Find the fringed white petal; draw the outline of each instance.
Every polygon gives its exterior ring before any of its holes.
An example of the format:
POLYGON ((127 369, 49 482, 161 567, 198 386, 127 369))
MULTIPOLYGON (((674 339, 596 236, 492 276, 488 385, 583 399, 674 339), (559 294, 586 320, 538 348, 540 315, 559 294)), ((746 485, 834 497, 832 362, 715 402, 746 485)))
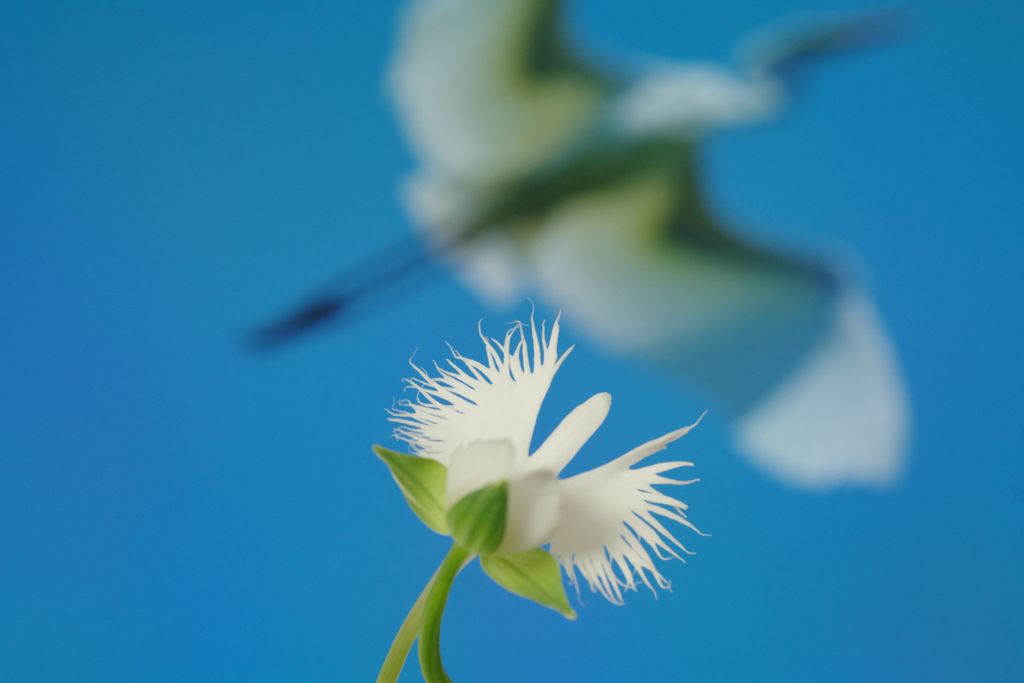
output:
POLYGON ((481 333, 487 356, 487 364, 466 358, 453 351, 454 360, 449 360, 447 369, 435 364, 436 377, 432 377, 423 369, 413 365, 419 376, 405 381, 417 393, 416 399, 398 401, 399 408, 390 411, 391 421, 401 424, 394 433, 397 438, 408 442, 412 451, 418 455, 431 458, 447 465, 456 449, 476 441, 510 440, 517 458, 526 458, 539 410, 554 375, 571 348, 559 356, 557 350, 559 327, 557 319, 548 338, 542 325, 539 335, 536 325, 530 324, 531 335, 528 343, 522 324, 518 324, 506 334, 503 341, 487 338, 481 333))
POLYGON ((578 587, 577 571, 586 580, 593 591, 598 591, 614 604, 622 604, 622 590, 636 590, 638 580, 654 591, 656 586, 668 589, 669 583, 658 571, 651 556, 652 551, 659 559, 681 558, 677 551, 689 552, 663 525, 659 518, 672 520, 697 531, 685 517, 686 504, 656 490, 653 486, 687 484, 697 480, 681 481, 662 476, 664 472, 692 464, 687 462, 667 462, 634 469, 630 468, 688 432, 692 426, 671 433, 648 443, 598 468, 559 482, 562 520, 549 548, 564 567, 571 583, 578 587))

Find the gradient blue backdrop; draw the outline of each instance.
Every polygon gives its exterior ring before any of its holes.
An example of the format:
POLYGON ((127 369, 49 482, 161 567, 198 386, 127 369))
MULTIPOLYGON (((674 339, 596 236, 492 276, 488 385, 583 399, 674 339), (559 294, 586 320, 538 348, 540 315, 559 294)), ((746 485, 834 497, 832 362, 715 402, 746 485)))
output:
MULTIPOLYGON (((530 309, 491 313, 451 279, 352 329, 268 358, 241 354, 238 335, 330 274, 410 230, 396 199, 397 182, 412 166, 382 88, 399 2, 67 2, 7 0, 0 9, 0 681, 372 681, 403 615, 446 550, 446 543, 415 520, 369 445, 390 442, 386 415, 415 348, 421 361, 444 357, 446 340, 468 354, 478 353, 477 320, 493 335, 530 309)), ((779 124, 721 136, 707 154, 713 198, 728 216, 765 234, 846 242, 861 254, 905 363, 916 415, 913 455, 906 481, 891 493, 798 494, 760 476, 730 452, 722 420, 713 413, 669 454, 693 460, 701 482, 680 491, 708 539, 680 530, 696 557, 663 566, 674 592, 629 594, 624 608, 587 593, 576 623, 499 590, 474 566, 457 581, 445 623, 445 660, 455 681, 1024 681, 1024 465, 1022 459, 1024 176, 1024 3, 949 0, 913 6, 913 30, 905 43, 835 62, 819 70, 798 106, 779 124)), ((863 2, 584 0, 572 4, 572 27, 609 58, 641 53, 722 60, 747 31, 794 11, 868 9, 863 2)), ((605 357, 568 329, 564 339, 578 344, 545 404, 541 433, 592 392, 611 391, 616 404, 576 471, 692 420, 706 408, 700 400, 624 361, 605 357)), ((402 680, 421 680, 414 663, 402 680)))

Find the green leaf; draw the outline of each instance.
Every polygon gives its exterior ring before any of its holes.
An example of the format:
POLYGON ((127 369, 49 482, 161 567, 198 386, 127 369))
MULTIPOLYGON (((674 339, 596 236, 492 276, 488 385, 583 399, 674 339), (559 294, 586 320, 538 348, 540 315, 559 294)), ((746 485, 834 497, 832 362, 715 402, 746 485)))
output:
POLYGON ((447 536, 449 532, 445 517, 445 503, 447 470, 444 465, 432 459, 404 454, 375 445, 373 449, 375 453, 390 469, 392 475, 409 505, 415 513, 430 529, 447 536))
POLYGON ((493 580, 508 591, 553 609, 570 619, 575 619, 577 615, 570 606, 566 595, 558 562, 547 550, 536 548, 526 552, 508 555, 493 555, 481 556, 480 560, 482 568, 493 580))
POLYGON ((508 483, 503 481, 485 487, 467 495, 452 506, 447 515, 447 522, 452 536, 458 544, 477 554, 492 552, 498 548, 505 535, 508 491, 508 483))

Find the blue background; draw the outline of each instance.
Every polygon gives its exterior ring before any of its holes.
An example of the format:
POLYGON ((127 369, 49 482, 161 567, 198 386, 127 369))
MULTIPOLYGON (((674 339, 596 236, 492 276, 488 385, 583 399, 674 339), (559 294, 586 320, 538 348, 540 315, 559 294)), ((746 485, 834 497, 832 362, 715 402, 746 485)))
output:
MULTIPOLYGON (((446 357, 445 341, 478 355, 477 320, 493 335, 530 311, 490 312, 450 279, 353 328, 266 358, 240 352, 239 336, 338 269, 409 232, 395 189, 412 164, 381 86, 399 9, 398 2, 66 2, 6 0, 0 14, 0 681, 370 681, 400 621, 447 548, 412 516, 370 444, 393 443, 384 411, 401 392, 413 350, 421 362, 446 357)), ((668 455, 694 460, 701 482, 679 491, 707 539, 679 529, 694 558, 662 565, 674 592, 629 594, 624 608, 587 593, 576 623, 505 593, 472 567, 456 583, 445 624, 445 660, 455 681, 1024 681, 1024 467, 1022 463, 1024 242, 1024 3, 950 0, 913 6, 913 30, 903 43, 830 63, 818 71, 797 106, 778 124, 721 135, 707 151, 712 197, 726 215, 764 235, 848 242, 870 268, 879 306, 902 353, 916 415, 912 461, 903 485, 888 493, 851 491, 815 496, 784 488, 754 472, 729 450, 724 422, 713 413, 668 455)), ((795 11, 868 8, 861 2, 582 0, 571 7, 573 33, 611 59, 638 54, 722 60, 748 31, 795 11)), ((586 468, 695 419, 706 408, 698 398, 621 359, 607 358, 568 328, 564 339, 577 344, 544 406, 540 432, 597 390, 614 394, 613 413, 571 470, 586 468)), ((414 661, 402 680, 420 680, 414 661)))

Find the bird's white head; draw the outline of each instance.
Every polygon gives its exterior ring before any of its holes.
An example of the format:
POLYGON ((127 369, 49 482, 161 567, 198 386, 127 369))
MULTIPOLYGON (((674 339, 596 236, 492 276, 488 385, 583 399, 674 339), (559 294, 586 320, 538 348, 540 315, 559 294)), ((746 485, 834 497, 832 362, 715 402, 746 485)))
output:
POLYGON ((613 128, 631 135, 645 135, 660 134, 689 139, 700 137, 707 131, 720 127, 749 124, 769 118, 779 110, 784 98, 784 88, 772 79, 741 79, 721 68, 711 64, 696 63, 684 65, 675 64, 659 67, 644 74, 612 104, 609 123, 613 128))

